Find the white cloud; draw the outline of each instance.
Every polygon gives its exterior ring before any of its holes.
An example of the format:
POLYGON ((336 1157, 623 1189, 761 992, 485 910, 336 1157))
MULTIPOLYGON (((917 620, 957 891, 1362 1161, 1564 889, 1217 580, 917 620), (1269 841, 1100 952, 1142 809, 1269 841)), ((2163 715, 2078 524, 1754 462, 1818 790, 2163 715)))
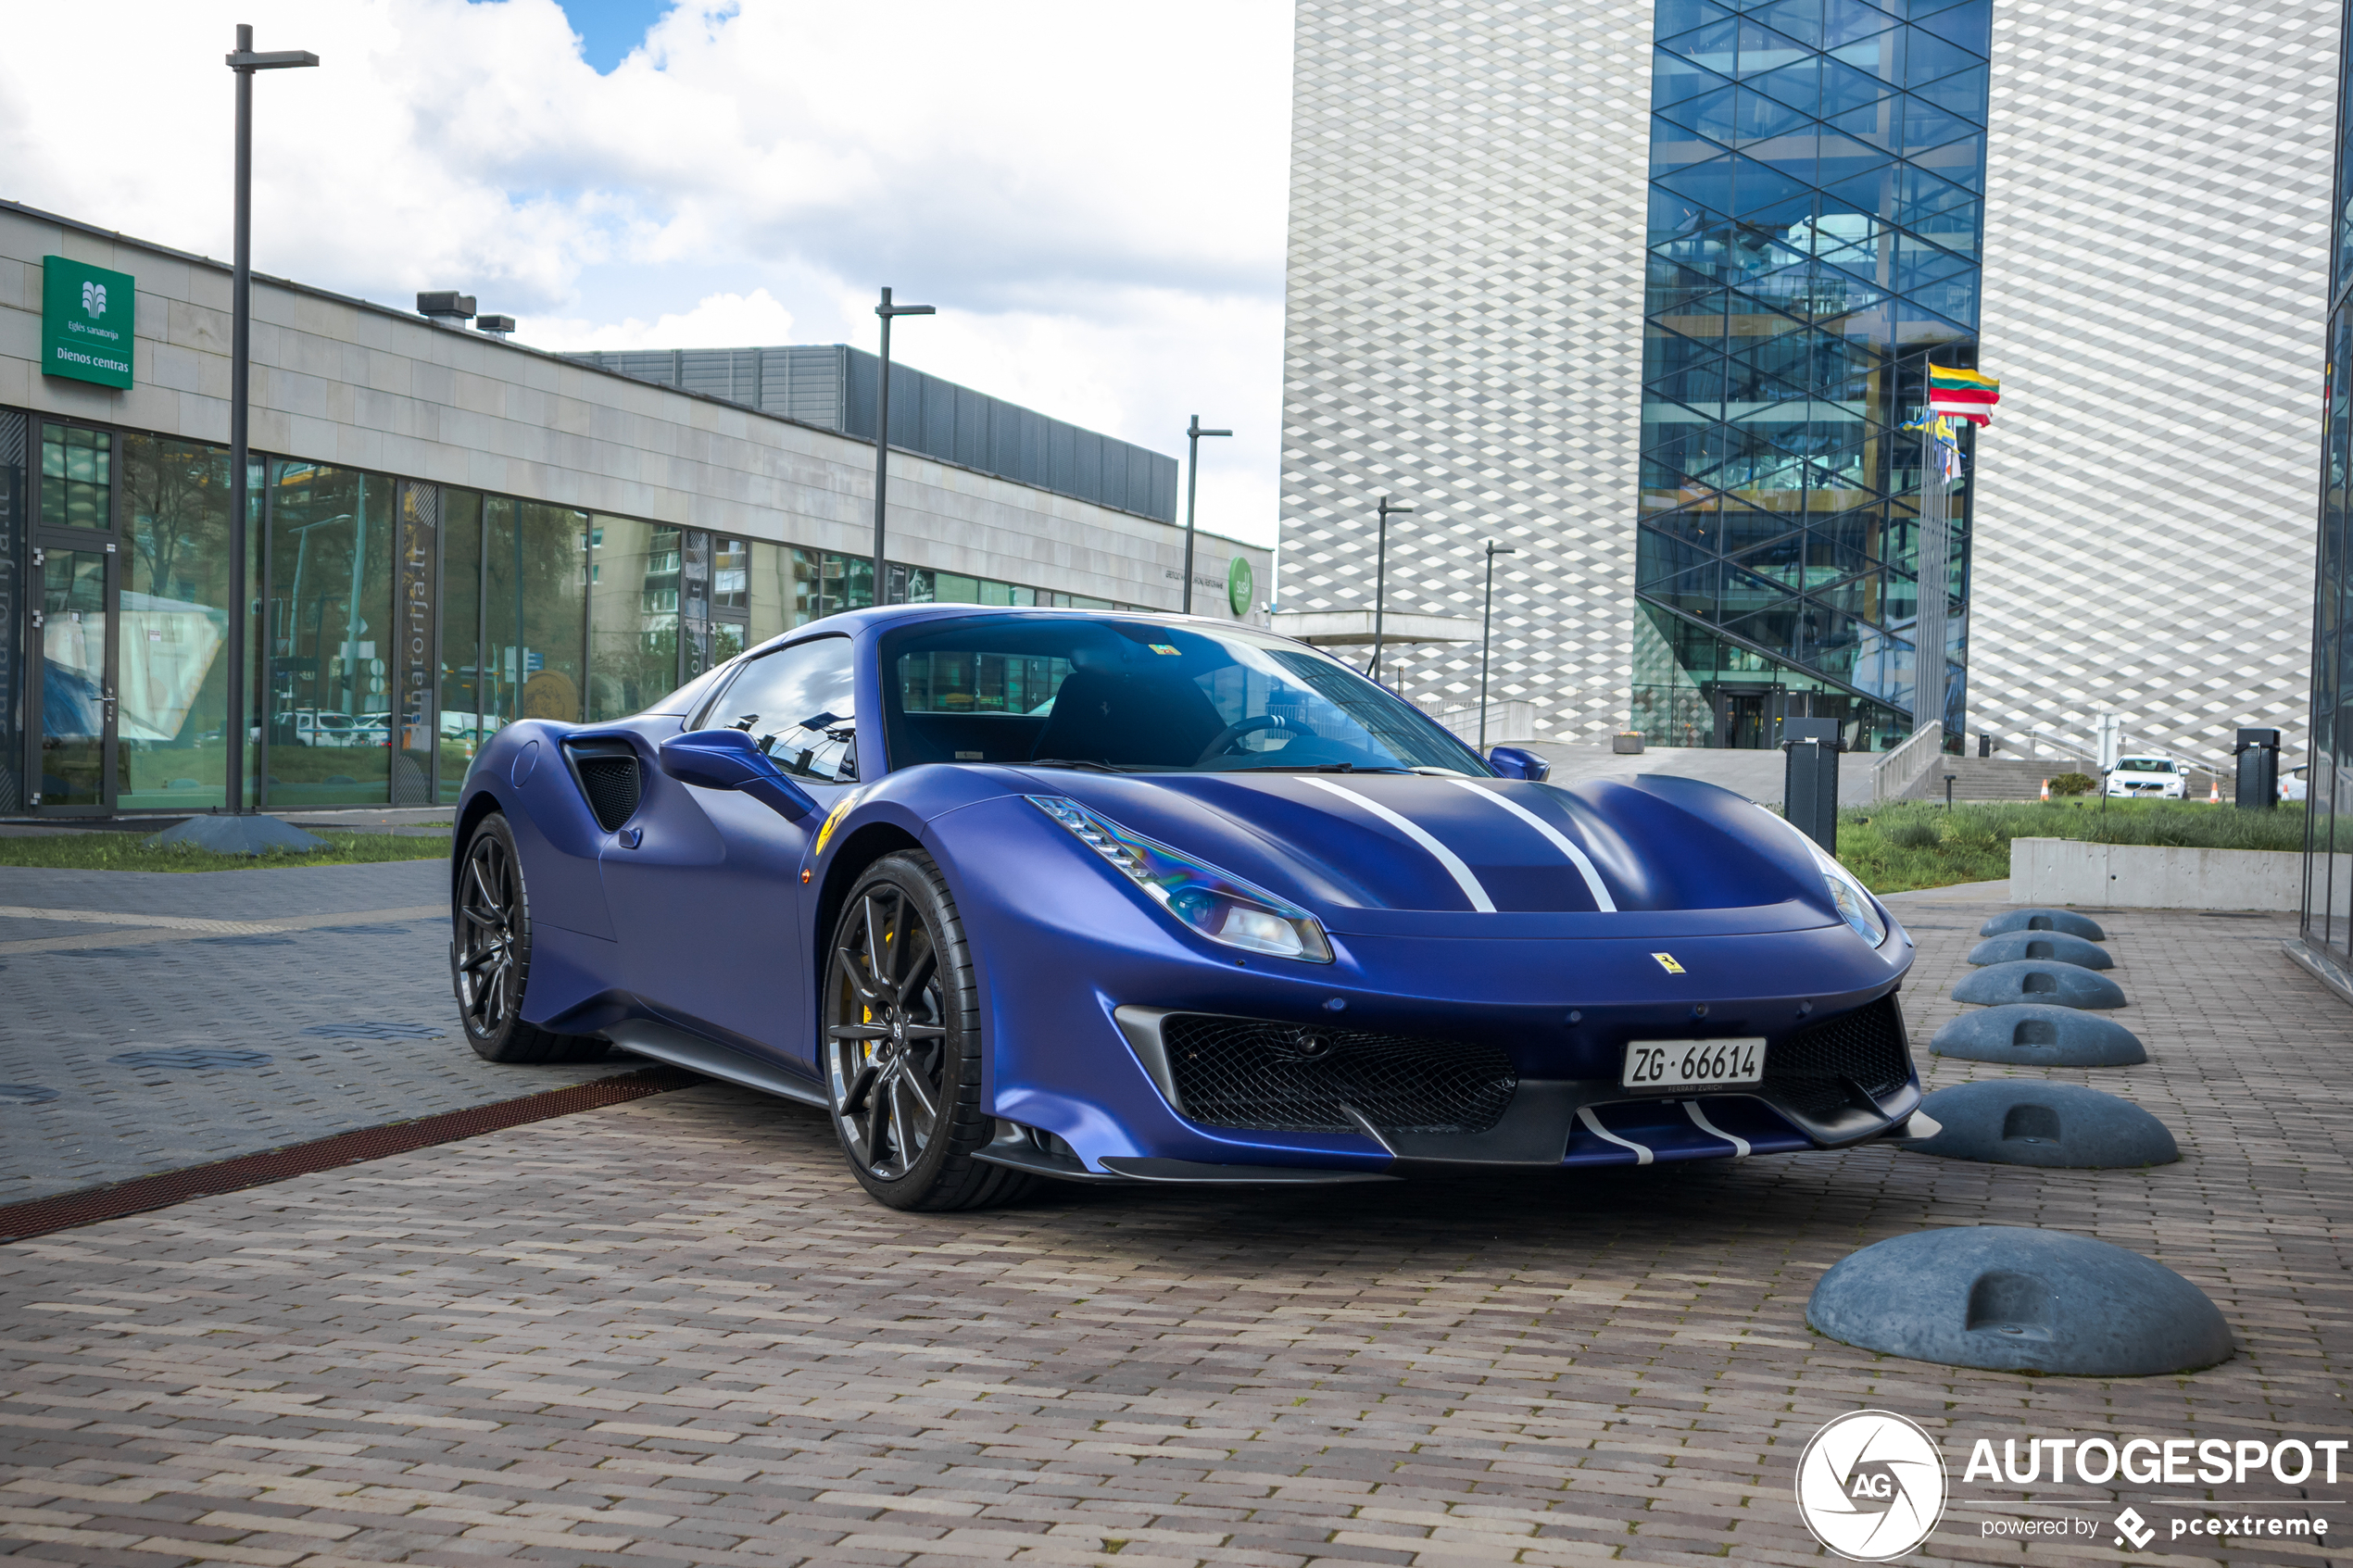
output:
POLYGON ((748 346, 790 343, 793 316, 763 288, 749 295, 718 294, 702 298, 691 310, 662 315, 650 323, 633 317, 619 322, 599 323, 585 320, 532 320, 533 340, 569 351, 748 346))
POLYGON ((220 60, 239 19, 256 24, 258 48, 311 48, 322 69, 270 73, 257 82, 257 268, 394 304, 424 288, 459 288, 523 320, 520 339, 562 348, 874 340, 873 287, 883 282, 943 312, 896 335, 907 362, 1168 452, 1191 411, 1240 433, 1203 467, 1202 523, 1272 541, 1277 439, 1290 7, 1280 0, 1196 0, 1182 8, 1088 0, 897 0, 887 8, 780 0, 685 0, 608 76, 584 64, 556 0, 84 0, 17 10, 0 71, 0 168, 16 177, 10 197, 183 248, 227 254, 231 92, 220 60), (86 73, 54 69, 106 38, 109 113, 92 114, 86 73))

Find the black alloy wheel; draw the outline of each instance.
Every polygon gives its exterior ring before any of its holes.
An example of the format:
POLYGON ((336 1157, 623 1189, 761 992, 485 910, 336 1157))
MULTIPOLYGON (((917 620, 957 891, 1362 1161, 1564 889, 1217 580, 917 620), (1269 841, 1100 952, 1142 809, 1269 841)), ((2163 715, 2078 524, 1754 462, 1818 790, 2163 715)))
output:
POLYGON ((597 1037, 556 1034, 524 1022, 520 1016, 531 966, 531 928, 527 890, 511 832, 503 815, 493 812, 477 825, 458 866, 453 893, 452 980, 469 1044, 483 1059, 515 1065, 592 1061, 605 1057, 610 1044, 597 1037))
POLYGON ((972 1158, 993 1135, 995 1121, 980 1110, 979 995, 973 967, 945 881, 929 856, 912 850, 886 857, 866 871, 840 906, 823 997, 823 1059, 835 1128, 854 1173, 871 1196, 894 1209, 936 1210, 969 1209, 1007 1201, 1030 1186, 1027 1174, 972 1158))

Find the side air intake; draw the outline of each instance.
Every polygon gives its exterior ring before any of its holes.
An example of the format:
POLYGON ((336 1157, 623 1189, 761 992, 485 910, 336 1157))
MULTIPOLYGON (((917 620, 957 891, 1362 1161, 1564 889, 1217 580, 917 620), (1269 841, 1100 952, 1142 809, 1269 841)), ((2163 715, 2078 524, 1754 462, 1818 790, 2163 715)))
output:
POLYGON ((584 795, 601 829, 609 833, 618 831, 635 813, 642 793, 638 756, 628 742, 615 739, 576 743, 567 747, 567 754, 584 795))

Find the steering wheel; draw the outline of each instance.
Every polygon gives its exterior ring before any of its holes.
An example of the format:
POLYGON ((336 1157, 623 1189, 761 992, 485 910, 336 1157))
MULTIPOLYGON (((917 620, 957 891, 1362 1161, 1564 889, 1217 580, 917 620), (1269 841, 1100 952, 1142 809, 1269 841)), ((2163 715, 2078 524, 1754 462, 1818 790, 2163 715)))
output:
POLYGON ((1284 717, 1275 714, 1264 714, 1228 725, 1210 741, 1192 765, 1198 767, 1234 748, 1237 741, 1251 734, 1271 729, 1280 730, 1288 727, 1284 717))

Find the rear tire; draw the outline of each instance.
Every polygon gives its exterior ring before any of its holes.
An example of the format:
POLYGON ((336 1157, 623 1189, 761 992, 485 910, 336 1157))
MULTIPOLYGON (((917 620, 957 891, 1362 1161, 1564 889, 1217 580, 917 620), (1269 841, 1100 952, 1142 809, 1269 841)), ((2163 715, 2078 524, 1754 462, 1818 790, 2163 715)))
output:
POLYGON ((995 1120, 980 1109, 982 1054, 978 986, 953 901, 936 862, 918 850, 886 856, 864 872, 843 902, 832 937, 822 1000, 822 1053, 833 1123, 853 1173, 871 1197, 894 1209, 936 1211, 975 1209, 1012 1201, 1035 1185, 1030 1174, 973 1158, 995 1134, 995 1120))
POLYGON ((531 927, 527 889, 511 832, 503 815, 493 811, 475 827, 460 861, 453 892, 451 960, 453 985, 469 1044, 484 1060, 505 1064, 586 1063, 605 1058, 610 1044, 598 1037, 556 1034, 523 1021, 521 1014, 528 982, 531 953, 531 927))

